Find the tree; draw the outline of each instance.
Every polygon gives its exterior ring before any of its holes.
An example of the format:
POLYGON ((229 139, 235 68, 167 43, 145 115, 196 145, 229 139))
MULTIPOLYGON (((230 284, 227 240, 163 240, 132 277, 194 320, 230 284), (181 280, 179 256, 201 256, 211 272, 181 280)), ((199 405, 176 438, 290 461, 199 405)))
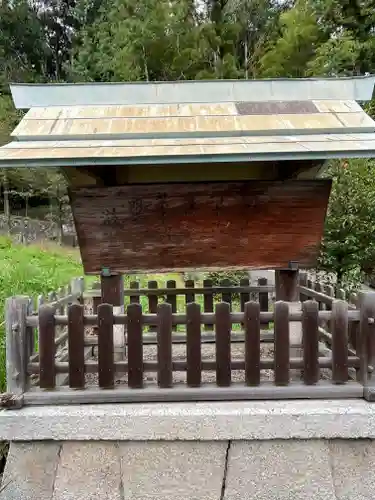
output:
POLYGON ((358 159, 347 161, 334 161, 323 175, 327 177, 332 177, 333 183, 326 220, 320 260, 320 267, 325 270, 336 273, 339 285, 352 273, 358 273, 365 277, 373 275, 375 268, 375 182, 374 169, 375 165, 373 160, 358 159))
POLYGON ((3 0, 0 3, 0 91, 8 92, 8 82, 14 81, 19 82, 30 82, 44 80, 46 75, 46 54, 48 49, 46 45, 42 26, 38 18, 38 13, 36 8, 26 0, 3 0))
POLYGON ((281 14, 280 19, 281 32, 280 36, 271 46, 261 59, 261 75, 264 77, 301 77, 305 76, 308 64, 313 58, 318 48, 324 39, 325 35, 317 21, 316 15, 310 1, 302 0, 297 0, 294 7, 281 14))

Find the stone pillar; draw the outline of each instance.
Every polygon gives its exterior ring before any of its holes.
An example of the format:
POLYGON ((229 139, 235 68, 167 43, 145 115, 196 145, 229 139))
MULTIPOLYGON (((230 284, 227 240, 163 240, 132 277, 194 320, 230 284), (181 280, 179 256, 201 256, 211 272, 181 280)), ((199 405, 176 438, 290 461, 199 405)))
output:
MULTIPOLYGON (((299 300, 298 286, 299 280, 299 274, 298 270, 277 270, 275 273, 276 300, 288 301, 289 305, 289 313, 296 313, 301 311, 301 303, 299 300)), ((303 353, 302 348, 302 322, 298 321, 292 321, 289 326, 290 352, 290 357, 302 357, 303 353)), ((291 370, 291 379, 299 379, 301 374, 300 370, 291 370)))
MULTIPOLYGON (((124 287, 123 276, 119 274, 114 275, 101 276, 101 299, 102 303, 113 304, 113 315, 124 314, 124 287)), ((126 350, 125 343, 125 325, 114 325, 113 331, 114 343, 114 361, 120 361, 125 359, 126 350)))

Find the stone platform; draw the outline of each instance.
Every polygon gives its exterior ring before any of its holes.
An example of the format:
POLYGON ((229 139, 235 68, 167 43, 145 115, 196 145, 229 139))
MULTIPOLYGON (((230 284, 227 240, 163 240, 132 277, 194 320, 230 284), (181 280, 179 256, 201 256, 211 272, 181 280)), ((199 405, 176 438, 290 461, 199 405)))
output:
POLYGON ((1 500, 212 500, 373 500, 375 481, 373 472, 375 468, 375 405, 364 400, 347 400, 330 401, 260 401, 213 403, 135 404, 27 407, 17 410, 0 412, 0 439, 12 441, 2 484, 1 500))
POLYGON ((374 496, 375 443, 370 440, 277 440, 273 441, 160 442, 112 442, 104 441, 82 442, 42 442, 12 443, 10 453, 3 480, 4 489, 0 497, 5 500, 236 500, 372 500, 374 496))

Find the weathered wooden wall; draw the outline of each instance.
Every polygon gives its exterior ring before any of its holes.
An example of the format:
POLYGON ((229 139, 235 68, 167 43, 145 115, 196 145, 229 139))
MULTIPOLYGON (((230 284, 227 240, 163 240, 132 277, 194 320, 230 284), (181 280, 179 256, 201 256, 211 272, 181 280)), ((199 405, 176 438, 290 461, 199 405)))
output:
POLYGON ((72 188, 70 194, 85 273, 99 274, 104 266, 112 272, 168 271, 194 268, 207 269, 222 268, 286 268, 290 261, 296 261, 302 266, 313 266, 317 257, 331 185, 331 180, 316 180, 294 181, 254 181, 127 185, 112 187, 92 187, 72 188))

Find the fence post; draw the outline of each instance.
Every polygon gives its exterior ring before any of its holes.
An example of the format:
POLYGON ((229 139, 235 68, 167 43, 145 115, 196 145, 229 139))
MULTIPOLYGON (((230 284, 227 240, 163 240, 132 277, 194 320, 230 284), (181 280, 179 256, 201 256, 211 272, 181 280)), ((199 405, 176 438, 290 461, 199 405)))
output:
MULTIPOLYGON (((111 304, 113 307, 113 312, 115 315, 120 314, 124 314, 125 307, 124 298, 124 285, 123 276, 120 274, 114 274, 110 275, 101 275, 101 288, 102 304, 111 304)), ((113 330, 113 336, 114 356, 116 361, 122 361, 125 357, 125 325, 114 325, 113 330)))
POLYGON ((25 296, 10 297, 6 301, 5 312, 6 334, 6 366, 7 392, 10 393, 20 395, 27 390, 28 382, 27 365, 30 346, 30 342, 26 335, 31 332, 26 328, 26 321, 29 305, 29 298, 25 296))
POLYGON ((81 302, 82 300, 84 289, 84 279, 82 278, 75 278, 71 280, 71 293, 76 296, 76 301, 81 302))
MULTIPOLYGON (((203 297, 204 303, 204 312, 213 312, 214 300, 213 294, 212 290, 208 290, 208 291, 204 293, 203 297)), ((203 281, 203 287, 208 289, 212 289, 212 280, 207 279, 203 281)), ((212 331, 213 329, 213 324, 208 324, 206 325, 205 326, 205 330, 208 331, 212 331)))
POLYGON ((368 368, 374 356, 375 334, 375 292, 370 292, 366 293, 360 294, 360 328, 357 349, 357 355, 359 356, 360 360, 359 378, 364 387, 364 398, 369 401, 375 401, 375 383, 374 374, 370 380, 368 374, 368 368))
MULTIPOLYGON (((269 298, 268 293, 263 291, 259 292, 259 297, 260 311, 264 312, 268 311, 269 307, 269 298)), ((267 278, 259 278, 258 281, 258 286, 267 286, 268 282, 267 278)))
MULTIPOLYGON (((299 277, 299 286, 306 287, 307 287, 308 281, 308 276, 307 272, 300 272, 299 277)), ((299 292, 299 298, 300 302, 303 302, 309 299, 308 298, 304 293, 299 292)))

